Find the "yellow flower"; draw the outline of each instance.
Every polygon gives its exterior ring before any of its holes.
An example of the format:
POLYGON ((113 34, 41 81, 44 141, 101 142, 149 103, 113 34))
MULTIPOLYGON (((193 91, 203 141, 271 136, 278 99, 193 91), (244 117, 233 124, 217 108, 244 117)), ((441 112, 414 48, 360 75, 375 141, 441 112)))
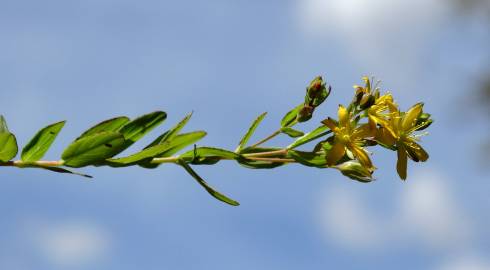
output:
POLYGON ((397 162, 397 171, 401 179, 405 180, 407 176, 407 157, 416 162, 420 161, 425 162, 429 157, 428 153, 417 143, 419 136, 412 134, 424 124, 417 125, 417 119, 422 114, 423 104, 421 103, 417 103, 404 114, 397 112, 396 116, 392 117, 390 125, 391 127, 391 131, 384 127, 379 129, 377 133, 376 138, 379 142, 388 146, 396 146, 398 159, 397 162))
POLYGON ((389 119, 398 111, 398 109, 392 98, 391 94, 388 93, 376 99, 373 105, 367 109, 367 113, 369 121, 371 128, 375 129, 377 123, 384 127, 391 131, 390 123, 389 119))
POLYGON ((333 131, 335 135, 333 144, 327 155, 327 164, 330 166, 335 165, 344 155, 347 149, 354 155, 365 168, 370 169, 374 168, 367 152, 362 147, 365 138, 374 136, 373 130, 366 124, 356 127, 355 123, 351 122, 350 115, 346 108, 339 104, 338 114, 339 120, 337 124, 333 119, 329 118, 321 122, 333 131))

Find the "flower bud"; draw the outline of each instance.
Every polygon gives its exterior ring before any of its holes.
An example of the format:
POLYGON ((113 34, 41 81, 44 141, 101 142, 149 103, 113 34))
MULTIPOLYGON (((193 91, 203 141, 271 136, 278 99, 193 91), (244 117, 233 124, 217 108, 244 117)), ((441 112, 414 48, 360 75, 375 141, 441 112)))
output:
POLYGON ((311 106, 316 107, 318 106, 325 101, 325 100, 329 95, 331 91, 331 86, 327 86, 320 75, 313 80, 307 88, 305 99, 305 103, 311 106))
POLYGON ((307 93, 310 98, 313 99, 315 98, 324 86, 323 80, 321 76, 319 76, 314 79, 314 81, 313 79, 307 89, 307 93))
POLYGON ((364 94, 361 99, 359 103, 361 109, 363 110, 372 106, 375 102, 375 97, 372 95, 368 94, 364 94))
POLYGON ((336 168, 344 175, 354 180, 356 180, 362 182, 370 182, 374 180, 372 177, 372 171, 364 167, 357 161, 351 160, 338 165, 334 168, 336 168))
POLYGON ((305 104, 303 108, 298 112, 297 117, 297 121, 300 122, 305 122, 312 118, 313 110, 314 112, 314 107, 310 106, 306 104, 305 104))

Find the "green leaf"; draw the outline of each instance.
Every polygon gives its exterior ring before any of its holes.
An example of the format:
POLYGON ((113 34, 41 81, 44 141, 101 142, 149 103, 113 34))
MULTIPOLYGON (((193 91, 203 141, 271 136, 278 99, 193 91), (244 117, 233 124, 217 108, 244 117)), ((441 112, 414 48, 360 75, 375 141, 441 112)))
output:
MULTIPOLYGON (((270 169, 285 165, 285 163, 281 162, 262 161, 254 160, 247 159, 246 157, 240 156, 237 160, 238 163, 244 167, 254 169, 270 169)), ((251 147, 243 149, 240 153, 241 155, 245 154, 256 153, 269 152, 274 151, 281 150, 281 148, 263 147, 251 147)), ((278 155, 276 156, 272 155, 267 157, 283 157, 282 155, 278 155)))
POLYGON ((157 111, 139 117, 127 123, 119 129, 119 133, 123 135, 125 139, 125 149, 141 138, 146 134, 159 125, 165 120, 167 116, 165 112, 161 111, 157 111))
POLYGON ((264 118, 266 116, 267 112, 264 112, 256 118, 246 133, 240 141, 238 146, 235 152, 240 152, 246 145, 258 126, 264 118))
POLYGON ((289 156, 301 164, 312 167, 323 168, 327 165, 326 156, 327 155, 323 152, 306 152, 293 150, 289 150, 288 152, 288 156, 289 156))
POLYGON ((167 144, 160 144, 147 148, 139 152, 129 156, 115 159, 108 159, 107 162, 108 165, 116 167, 117 166, 124 166, 133 165, 141 161, 151 159, 165 153, 171 149, 173 145, 167 144))
POLYGON ((129 117, 124 116, 113 118, 112 118, 99 123, 82 133, 76 140, 98 133, 103 132, 113 132, 117 131, 124 125, 130 121, 129 117))
POLYGON ((162 143, 175 137, 178 133, 187 123, 190 119, 192 115, 192 112, 191 112, 175 126, 161 135, 146 147, 145 148, 145 149, 156 145, 160 143, 162 143))
POLYGON ((304 104, 302 103, 291 110, 287 113, 285 115, 282 119, 281 122, 281 127, 287 127, 292 126, 296 119, 298 113, 302 108, 304 104))
POLYGON ((14 158, 17 154, 18 150, 17 142, 15 136, 11 133, 7 132, 4 132, 0 133, 0 162, 5 162, 9 161, 14 158))
POLYGON ((21 157, 22 161, 27 162, 32 162, 40 160, 45 154, 48 150, 65 124, 65 121, 61 121, 50 125, 45 127, 37 132, 37 133, 22 150, 21 157))
POLYGON ((95 164, 111 157, 122 151, 120 150, 125 147, 125 139, 119 132, 102 132, 91 135, 74 142, 66 148, 62 155, 62 159, 64 160, 64 165, 71 167, 82 167, 95 164))
POLYGON ((0 133, 10 133, 6 122, 4 117, 2 116, 4 115, 0 115, 0 133))
POLYGON ((330 131, 327 126, 321 125, 323 126, 321 126, 297 139, 291 144, 286 148, 289 149, 293 149, 314 140, 332 132, 330 131))
MULTIPOLYGON (((171 156, 175 154, 186 147, 195 143, 204 137, 207 133, 203 131, 196 131, 192 132, 180 134, 174 137, 172 140, 163 142, 162 145, 165 145, 168 149, 155 157, 167 157, 171 156)), ((154 164, 147 162, 145 163, 140 163, 139 165, 145 168, 156 168, 161 164, 154 164)))
POLYGON ((179 156, 179 158, 189 163, 198 165, 199 164, 205 164, 209 165, 214 164, 223 159, 227 159, 231 160, 238 159, 239 155, 233 152, 224 149, 209 147, 198 147, 183 154, 179 156))
POLYGON ((301 131, 294 129, 290 127, 283 127, 282 129, 281 127, 281 132, 293 138, 296 138, 304 135, 305 134, 301 131))
POLYGON ((14 134, 10 133, 6 122, 3 116, 1 114, 0 117, 0 162, 5 162, 9 161, 14 158, 17 154, 18 150, 17 142, 14 134))
POLYGON ((178 160, 178 163, 207 191, 210 195, 219 200, 233 206, 238 206, 239 204, 238 202, 224 195, 217 191, 207 184, 205 180, 200 177, 186 162, 182 160, 178 160))
POLYGON ((64 173, 77 175, 88 178, 93 178, 92 176, 85 174, 69 170, 65 168, 59 167, 38 167, 36 168, 40 168, 55 172, 60 173, 64 173))

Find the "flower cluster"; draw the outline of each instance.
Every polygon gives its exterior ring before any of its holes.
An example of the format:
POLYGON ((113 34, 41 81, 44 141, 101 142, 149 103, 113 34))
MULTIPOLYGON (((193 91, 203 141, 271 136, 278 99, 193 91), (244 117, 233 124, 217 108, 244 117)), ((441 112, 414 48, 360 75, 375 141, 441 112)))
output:
POLYGON ((375 168, 370 158, 370 153, 365 149, 369 146, 378 145, 397 152, 398 159, 396 169, 401 179, 405 180, 407 176, 407 162, 408 158, 416 162, 428 160, 429 155, 418 143, 420 136, 425 134, 415 134, 415 132, 426 128, 433 122, 429 114, 423 112, 423 103, 417 103, 405 112, 400 111, 399 107, 389 92, 381 95, 379 87, 372 85, 372 80, 363 76, 364 86, 355 86, 355 96, 350 105, 346 107, 339 105, 338 112, 338 120, 328 118, 322 121, 333 133, 332 137, 328 138, 322 145, 326 152, 327 165, 339 169, 343 174, 347 173, 359 180, 370 179, 375 168))

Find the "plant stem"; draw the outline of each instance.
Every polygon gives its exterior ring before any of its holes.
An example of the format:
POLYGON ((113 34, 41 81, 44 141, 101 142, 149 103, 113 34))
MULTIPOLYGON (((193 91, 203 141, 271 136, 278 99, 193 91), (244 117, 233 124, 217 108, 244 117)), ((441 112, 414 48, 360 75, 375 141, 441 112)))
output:
POLYGON ((0 166, 20 167, 58 167, 63 165, 63 161, 41 161, 29 162, 25 162, 21 160, 17 160, 15 161, 11 161, 0 163, 0 166))
POLYGON ((247 157, 247 159, 252 160, 260 161, 277 162, 293 163, 296 162, 294 159, 280 158, 276 158, 258 157, 247 157))
POLYGON ((286 155, 288 151, 288 149, 282 149, 278 150, 265 152, 253 153, 243 154, 241 155, 247 158, 252 157, 263 157, 279 155, 286 155))
POLYGON ((249 147, 252 148, 253 148, 258 146, 268 141, 281 133, 281 129, 279 129, 267 137, 254 144, 249 147))
POLYGON ((179 158, 176 156, 171 156, 173 157, 154 158, 151 161, 152 164, 172 163, 177 163, 179 158))

